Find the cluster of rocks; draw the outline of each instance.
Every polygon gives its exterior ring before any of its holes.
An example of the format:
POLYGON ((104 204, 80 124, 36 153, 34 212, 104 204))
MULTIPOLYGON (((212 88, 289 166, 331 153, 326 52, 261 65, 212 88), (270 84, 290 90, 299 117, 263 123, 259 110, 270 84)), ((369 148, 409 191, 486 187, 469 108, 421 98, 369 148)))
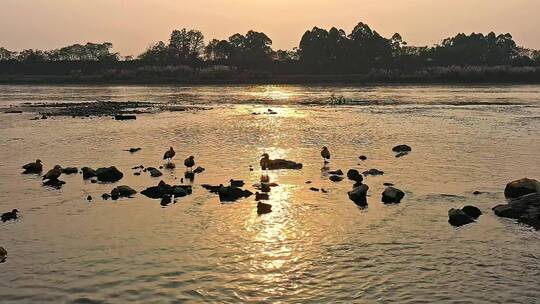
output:
POLYGON ((466 206, 460 209, 455 209, 453 208, 448 211, 448 215, 449 219, 448 222, 453 226, 459 227, 468 224, 473 223, 480 217, 482 213, 480 209, 476 207, 472 206, 466 206))
POLYGON ((505 197, 509 200, 507 204, 498 205, 492 209, 497 216, 501 217, 514 219, 521 223, 531 226, 537 230, 540 230, 540 182, 534 179, 524 178, 509 183, 505 189, 505 197))
POLYGON ((160 181, 157 186, 150 187, 140 192, 147 197, 153 199, 161 199, 161 206, 166 206, 173 202, 175 202, 175 198, 179 198, 187 196, 192 194, 192 186, 188 185, 170 185, 164 182, 165 181, 160 181))

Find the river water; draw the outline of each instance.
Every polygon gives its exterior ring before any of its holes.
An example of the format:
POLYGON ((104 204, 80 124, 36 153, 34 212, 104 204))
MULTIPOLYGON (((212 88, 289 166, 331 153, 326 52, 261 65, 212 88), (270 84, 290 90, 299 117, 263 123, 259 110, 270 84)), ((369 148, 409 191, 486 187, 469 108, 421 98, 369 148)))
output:
POLYGON ((9 253, 7 261, 0 265, 0 303, 12 303, 382 303, 538 303, 540 296, 540 232, 493 215, 491 208, 505 202, 503 192, 506 182, 523 177, 540 178, 540 86, 207 86, 185 87, 153 86, 0 86, 0 108, 29 102, 142 101, 210 106, 212 110, 192 112, 167 112, 138 115, 137 121, 116 121, 107 117, 85 118, 60 117, 31 121, 35 114, 0 114, 0 211, 20 210, 18 222, 0 223, 0 243, 9 253), (269 193, 273 212, 259 217, 253 197, 223 205, 216 196, 201 188, 200 184, 225 184, 231 178, 246 180, 249 191, 260 180, 259 156, 266 152, 273 158, 286 158, 304 163, 303 170, 270 172, 271 181, 280 184, 269 193), (123 183, 140 191, 161 181, 179 184, 184 171, 182 159, 194 154, 197 164, 207 169, 193 181, 193 194, 166 208, 142 195, 114 202, 101 200, 100 195, 123 183), (48 169, 55 165, 84 167, 117 166, 125 175, 117 184, 94 184, 82 181, 81 175, 62 176, 67 183, 61 190, 43 187, 38 176, 21 175, 20 165, 40 158, 48 169), (331 169, 381 169, 385 175, 364 178, 370 189, 367 209, 359 209, 346 197, 352 186, 351 181, 330 182, 319 153, 324 144, 332 151, 331 169), (172 145, 177 150, 176 170, 165 170, 161 178, 133 175, 133 165, 160 166, 162 154, 172 145), (448 225, 447 209, 475 204, 483 213, 478 222, 459 229, 448 225), (379 201, 386 181, 407 192, 400 205, 386 206, 379 201), (413 147, 412 154, 396 159, 390 148, 403 142, 413 147), (276 111, 277 115, 252 115, 270 108, 276 111), (141 146, 141 152, 131 154, 122 150, 141 146), (310 187, 326 188, 327 193, 309 191, 310 187), (330 100, 347 100, 346 104, 333 104, 330 100), (361 162, 357 156, 366 155, 369 160, 361 162), (485 194, 472 195, 477 189, 485 194))

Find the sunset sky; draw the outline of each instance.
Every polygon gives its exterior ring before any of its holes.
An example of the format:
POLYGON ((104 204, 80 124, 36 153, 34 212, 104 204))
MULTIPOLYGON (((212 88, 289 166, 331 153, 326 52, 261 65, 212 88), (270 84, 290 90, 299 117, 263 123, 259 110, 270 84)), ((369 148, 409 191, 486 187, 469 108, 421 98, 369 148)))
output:
POLYGON ((297 45, 303 33, 314 26, 325 27, 337 26, 349 32, 359 21, 363 21, 386 37, 398 31, 410 44, 421 45, 438 43, 443 38, 459 32, 511 32, 519 44, 532 48, 540 48, 540 19, 538 15, 540 8, 540 1, 536 0, 196 0, 0 0, 0 45, 12 50, 31 48, 51 49, 75 43, 108 41, 115 45, 115 49, 125 55, 137 55, 152 43, 161 40, 167 40, 172 29, 185 27, 200 29, 205 35, 207 41, 212 38, 224 39, 237 32, 244 33, 250 29, 265 32, 274 42, 274 49, 291 48, 297 45))

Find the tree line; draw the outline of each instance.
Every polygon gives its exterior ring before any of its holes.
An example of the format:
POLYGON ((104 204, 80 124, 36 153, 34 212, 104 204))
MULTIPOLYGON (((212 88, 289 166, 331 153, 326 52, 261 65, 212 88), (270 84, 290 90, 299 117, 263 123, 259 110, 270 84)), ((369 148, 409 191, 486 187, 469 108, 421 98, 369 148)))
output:
POLYGON ((333 27, 329 30, 316 27, 305 32, 296 48, 289 50, 273 50, 271 39, 264 33, 251 30, 244 34, 237 33, 224 40, 213 39, 206 43, 204 35, 199 30, 189 29, 174 30, 166 42, 160 41, 152 45, 137 57, 128 56, 124 57, 113 51, 113 46, 110 42, 98 43, 76 44, 49 51, 30 49, 16 52, 0 47, 0 62, 24 63, 28 65, 40 63, 60 63, 64 64, 96 62, 105 63, 109 66, 123 62, 131 62, 139 67, 143 65, 160 66, 173 66, 182 65, 194 68, 202 68, 212 66, 228 66, 240 69, 265 70, 272 72, 328 74, 333 73, 364 73, 374 69, 393 69, 408 70, 429 67, 454 66, 540 66, 540 51, 525 48, 517 45, 511 34, 479 33, 465 34, 461 33, 443 40, 439 44, 432 46, 411 46, 397 33, 388 38, 381 35, 364 23, 359 23, 348 35, 344 30, 333 27))

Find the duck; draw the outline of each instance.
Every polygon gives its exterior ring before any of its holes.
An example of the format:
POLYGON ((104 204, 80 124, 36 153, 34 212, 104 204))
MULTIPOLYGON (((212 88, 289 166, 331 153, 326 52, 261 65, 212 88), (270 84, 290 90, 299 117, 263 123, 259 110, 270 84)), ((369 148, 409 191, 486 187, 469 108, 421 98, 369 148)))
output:
POLYGON ((325 146, 323 146, 321 151, 321 155, 323 159, 325 164, 328 163, 331 157, 331 155, 329 149, 325 146))
POLYGON ((22 172, 25 174, 38 174, 42 173, 43 169, 42 161, 39 159, 38 159, 34 162, 33 162, 26 164, 23 166, 21 167, 26 171, 22 172))
POLYGON ((171 148, 170 146, 169 150, 164 153, 163 160, 167 160, 169 164, 171 160, 175 157, 176 153, 172 146, 171 148))
POLYGON ((186 169, 192 170, 192 168, 195 164, 194 156, 189 156, 186 160, 185 158, 184 164, 186 167, 186 169))
POLYGON ((49 170, 43 177, 42 179, 45 180, 58 180, 62 173, 62 168, 60 165, 56 165, 53 169, 49 170))
POLYGON ((16 220, 18 218, 17 213, 18 215, 18 211, 17 209, 13 209, 11 212, 7 212, 2 214, 1 217, 2 222, 10 221, 12 220, 16 220))
POLYGON ((293 169, 297 170, 302 169, 303 165, 301 163, 297 163, 293 161, 282 159, 270 159, 269 155, 266 153, 264 153, 260 162, 261 169, 266 171, 269 170, 291 169, 293 169))

